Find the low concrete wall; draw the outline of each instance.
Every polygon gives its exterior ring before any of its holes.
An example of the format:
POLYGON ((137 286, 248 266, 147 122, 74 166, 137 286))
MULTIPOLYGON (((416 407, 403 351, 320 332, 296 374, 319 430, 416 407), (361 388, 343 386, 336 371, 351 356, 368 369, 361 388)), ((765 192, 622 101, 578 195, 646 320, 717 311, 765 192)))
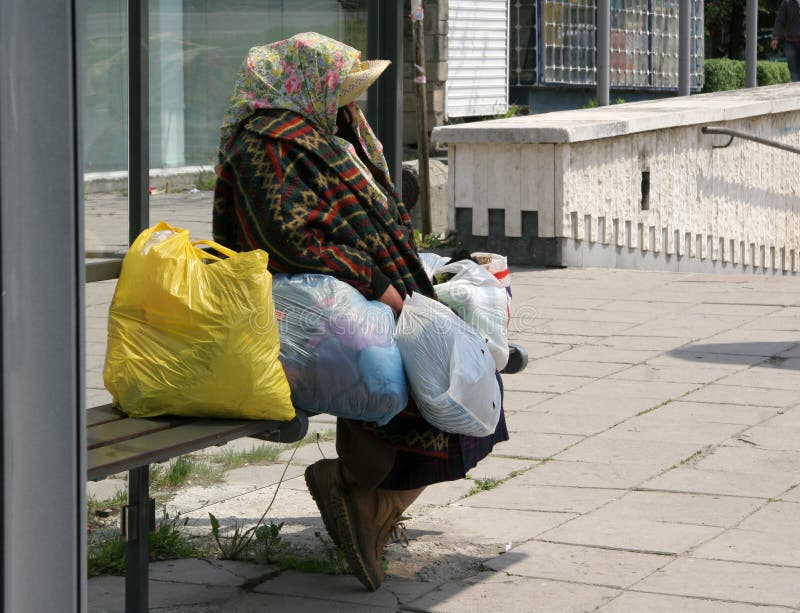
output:
POLYGON ((434 141, 449 144, 449 204, 460 242, 467 248, 507 252, 512 263, 715 271, 797 273, 800 256, 800 155, 737 138, 726 148, 727 137, 706 135, 700 129, 707 125, 726 127, 800 148, 800 83, 774 86, 441 127, 434 130, 434 141))

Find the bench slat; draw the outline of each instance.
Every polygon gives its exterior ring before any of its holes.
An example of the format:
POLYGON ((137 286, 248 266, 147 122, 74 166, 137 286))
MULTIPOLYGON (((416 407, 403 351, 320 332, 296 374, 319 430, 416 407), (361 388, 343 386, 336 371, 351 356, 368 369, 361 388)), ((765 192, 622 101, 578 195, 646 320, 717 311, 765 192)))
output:
POLYGON ((119 443, 132 438, 145 435, 150 433, 169 429, 189 422, 179 419, 161 418, 157 419, 120 419, 92 426, 87 429, 87 449, 91 450, 101 446, 119 443))
MULTIPOLYGON (((240 421, 228 420, 199 420, 188 423, 183 422, 166 430, 160 430, 111 445, 100 446, 87 451, 87 479, 92 480, 99 480, 116 473, 134 468, 164 461, 177 456, 215 445, 219 445, 238 438, 278 430, 286 422, 244 420, 240 421)), ((143 420, 129 420, 135 422, 143 420)))
POLYGON ((86 424, 87 428, 97 425, 118 420, 126 419, 127 415, 116 409, 110 404, 100 406, 87 409, 86 414, 86 424))

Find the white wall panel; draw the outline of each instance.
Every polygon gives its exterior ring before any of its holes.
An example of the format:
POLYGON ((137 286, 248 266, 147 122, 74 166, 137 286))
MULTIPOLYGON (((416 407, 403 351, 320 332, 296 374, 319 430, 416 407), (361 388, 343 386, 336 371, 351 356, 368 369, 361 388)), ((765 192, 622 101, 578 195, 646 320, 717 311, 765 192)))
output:
POLYGON ((463 117, 504 113, 508 106, 508 0, 450 0, 448 22, 448 77, 446 85, 446 112, 449 117, 463 117))

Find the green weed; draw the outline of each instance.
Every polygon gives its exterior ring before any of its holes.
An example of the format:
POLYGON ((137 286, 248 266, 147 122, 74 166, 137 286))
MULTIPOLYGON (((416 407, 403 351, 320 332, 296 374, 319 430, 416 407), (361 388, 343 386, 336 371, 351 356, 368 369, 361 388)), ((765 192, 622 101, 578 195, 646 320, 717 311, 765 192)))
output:
MULTIPOLYGON (((149 548, 151 560, 162 560, 194 557, 198 554, 198 550, 188 539, 182 529, 186 524, 186 520, 182 520, 180 516, 170 517, 165 510, 161 520, 158 524, 155 531, 149 534, 149 548)), ((122 541, 120 533, 116 532, 105 538, 90 536, 87 545, 87 570, 90 577, 102 574, 124 574, 126 559, 126 543, 122 541)))
POLYGON ((213 462, 221 464, 222 469, 226 471, 248 465, 260 465, 273 463, 277 461, 280 455, 282 448, 276 445, 263 445, 257 446, 253 445, 249 450, 243 450, 227 449, 213 458, 213 462))
POLYGON ((167 465, 151 465, 149 473, 151 486, 155 489, 165 489, 176 488, 189 483, 196 483, 207 484, 219 481, 222 477, 222 468, 197 459, 190 455, 179 456, 174 462, 167 465))
POLYGON ((493 489, 499 485, 503 480, 492 478, 487 478, 485 479, 478 479, 474 480, 475 485, 473 487, 468 493, 467 496, 471 496, 481 492, 486 491, 493 489))
MULTIPOLYGON (((251 543, 256 536, 267 514, 273 505, 289 467, 298 448, 296 446, 285 466, 271 499, 268 505, 255 525, 245 530, 238 522, 234 522, 233 532, 228 536, 222 536, 219 520, 209 511, 209 516, 213 537, 220 551, 222 559, 235 560, 247 557, 251 543)), ((280 524, 276 529, 268 529, 268 536, 272 534, 272 540, 279 539, 279 532, 283 524, 280 524)))

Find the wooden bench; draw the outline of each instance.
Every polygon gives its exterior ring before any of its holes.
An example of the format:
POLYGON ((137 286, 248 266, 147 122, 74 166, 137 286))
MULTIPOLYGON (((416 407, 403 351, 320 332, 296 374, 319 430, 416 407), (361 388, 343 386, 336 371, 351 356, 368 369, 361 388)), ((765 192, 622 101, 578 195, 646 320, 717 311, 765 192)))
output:
POLYGON ((155 505, 149 494, 149 468, 151 464, 163 462, 175 457, 244 437, 251 436, 277 443, 291 443, 302 439, 308 431, 308 415, 300 410, 292 421, 217 420, 196 418, 164 417, 143 419, 131 418, 109 405, 87 409, 87 480, 98 481, 117 473, 128 471, 128 503, 123 507, 121 519, 122 538, 126 543, 125 611, 129 613, 145 613, 148 609, 149 533, 155 528, 155 505))

